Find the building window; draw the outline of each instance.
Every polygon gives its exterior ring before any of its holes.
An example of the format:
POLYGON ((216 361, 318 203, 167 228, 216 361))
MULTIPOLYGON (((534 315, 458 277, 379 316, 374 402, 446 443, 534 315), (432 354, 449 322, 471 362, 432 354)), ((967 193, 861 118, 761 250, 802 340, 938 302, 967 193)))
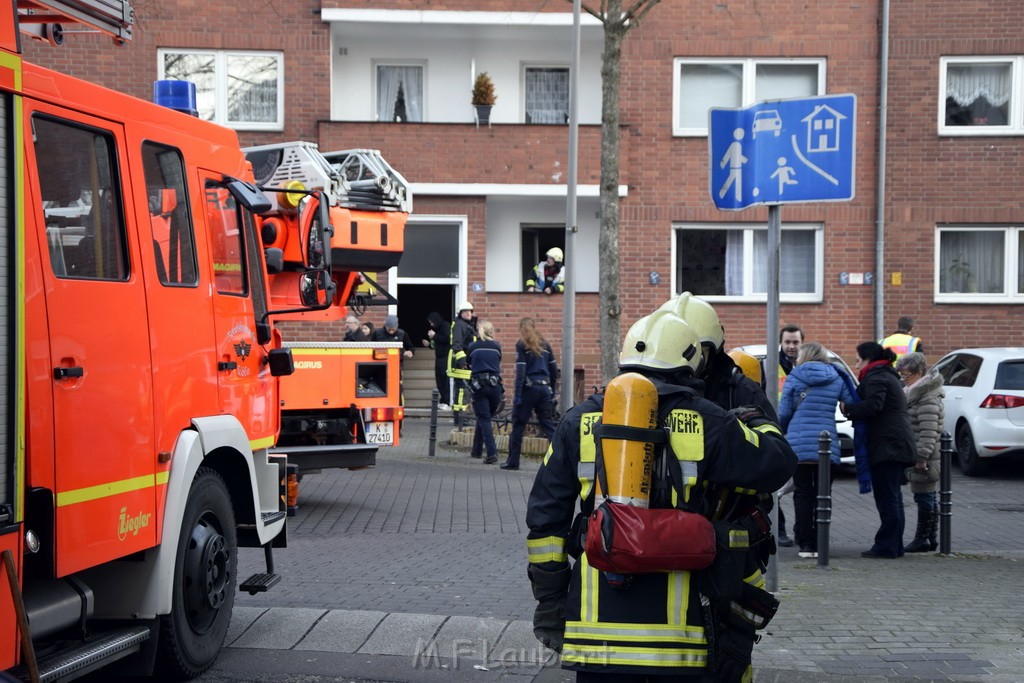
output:
POLYGON ((188 80, 195 83, 197 91, 197 108, 201 118, 237 129, 250 130, 282 130, 284 124, 283 89, 283 54, 274 52, 184 51, 177 50, 159 50, 159 79, 188 80))
POLYGON ((825 59, 702 59, 676 58, 675 63, 673 113, 673 134, 680 136, 706 136, 708 132, 709 109, 713 107, 735 108, 748 106, 756 102, 768 99, 787 99, 819 96, 825 93, 825 59))
POLYGON ((564 260, 565 236, 565 225, 524 224, 521 229, 522 283, 524 287, 527 280, 536 277, 535 269, 541 262, 546 261, 546 255, 549 250, 556 247, 562 250, 564 260))
MULTIPOLYGON (((674 292, 689 291, 696 295, 714 300, 737 300, 764 301, 767 297, 767 229, 762 225, 701 224, 697 225, 675 226, 673 246, 674 256, 674 292)), ((824 249, 822 225, 793 225, 782 228, 780 255, 780 300, 789 303, 816 303, 822 301, 824 249)))
POLYGON ((569 69, 558 67, 525 67, 525 122, 529 124, 564 124, 568 122, 569 106, 569 69))
POLYGON ((424 67, 420 65, 402 65, 378 64, 376 67, 377 121, 420 122, 424 120, 423 104, 424 100, 424 67))
POLYGON ((938 227, 936 262, 936 297, 939 302, 991 303, 1024 302, 1024 226, 995 227, 938 227))
POLYGON ((940 66, 939 132, 948 135, 992 135, 1024 133, 1024 106, 1021 95, 1024 78, 1024 56, 1010 57, 975 57, 941 58, 940 66))

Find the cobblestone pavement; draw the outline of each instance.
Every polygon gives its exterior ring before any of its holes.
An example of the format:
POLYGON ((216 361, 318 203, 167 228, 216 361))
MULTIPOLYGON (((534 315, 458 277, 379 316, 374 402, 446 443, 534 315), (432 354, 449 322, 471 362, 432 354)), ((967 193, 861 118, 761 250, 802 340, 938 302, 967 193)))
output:
MULTIPOLYGON (((534 604, 525 573, 525 506, 537 462, 526 462, 519 472, 506 472, 467 457, 467 452, 436 443, 436 456, 430 458, 427 420, 409 419, 400 446, 380 451, 376 468, 359 471, 327 471, 303 478, 298 514, 289 522, 289 548, 275 553, 276 568, 285 580, 265 595, 238 595, 228 648, 204 681, 234 680, 232 669, 247 666, 264 673, 250 680, 434 681, 449 680, 548 682, 572 680, 533 639, 529 622, 534 604)), ((1024 681, 1024 583, 1019 576, 1024 557, 1024 467, 1015 464, 984 478, 966 478, 953 468, 952 556, 908 555, 899 560, 868 560, 859 556, 870 544, 878 521, 871 496, 859 496, 854 478, 840 477, 834 486, 829 569, 798 557, 795 548, 782 549, 778 558, 780 610, 754 651, 758 681, 982 681, 996 683, 1024 681)), ((262 553, 244 550, 239 575, 261 570, 262 553)), ((911 497, 906 493, 909 541, 916 515, 911 497)))

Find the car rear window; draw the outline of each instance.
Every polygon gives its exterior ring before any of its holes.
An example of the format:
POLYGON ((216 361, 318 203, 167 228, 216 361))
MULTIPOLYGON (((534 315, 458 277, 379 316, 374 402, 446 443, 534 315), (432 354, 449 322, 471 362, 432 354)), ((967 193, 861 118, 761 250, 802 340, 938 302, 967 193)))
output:
POLYGON ((995 381, 994 389, 1011 390, 1024 390, 1024 359, 1020 360, 1008 361, 1001 362, 998 366, 995 381))

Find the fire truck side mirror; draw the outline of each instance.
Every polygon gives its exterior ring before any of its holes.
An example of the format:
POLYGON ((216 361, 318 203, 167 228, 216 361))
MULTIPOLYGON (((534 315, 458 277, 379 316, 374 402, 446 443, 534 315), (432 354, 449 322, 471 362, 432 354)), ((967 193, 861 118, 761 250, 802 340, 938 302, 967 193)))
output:
POLYGON ((262 214, 271 210, 273 205, 267 196, 253 184, 245 181, 233 178, 226 178, 226 187, 234 199, 249 211, 256 214, 262 214))
POLYGON ((268 355, 268 362, 270 369, 271 375, 276 377, 291 375, 294 371, 294 364, 291 349, 271 349, 268 355))
POLYGON ((317 310, 329 307, 333 298, 335 286, 333 281, 326 270, 319 269, 308 271, 302 274, 299 283, 300 300, 303 305, 311 309, 317 310))
POLYGON ((302 213, 300 219, 300 225, 306 228, 302 232, 306 237, 306 263, 310 269, 323 269, 329 273, 331 258, 330 248, 333 229, 330 223, 329 204, 324 194, 320 192, 315 192, 302 203, 302 213))

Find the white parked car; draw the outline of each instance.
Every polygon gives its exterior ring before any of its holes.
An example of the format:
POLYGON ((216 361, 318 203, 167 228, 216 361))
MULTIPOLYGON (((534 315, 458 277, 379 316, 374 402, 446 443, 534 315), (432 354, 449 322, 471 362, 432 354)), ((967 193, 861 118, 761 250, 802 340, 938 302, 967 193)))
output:
POLYGON ((944 403, 944 428, 952 436, 962 472, 970 477, 983 474, 991 457, 1024 456, 1024 347, 1004 347, 999 348, 967 348, 954 351, 941 358, 935 365, 935 369, 943 376, 945 396, 944 403))
MULTIPOLYGON (((855 461, 853 451, 853 445, 854 431, 852 422, 842 414, 837 405, 836 414, 837 433, 840 441, 841 463, 844 467, 855 468, 855 461)), ((767 354, 765 345, 746 345, 732 349, 745 352, 759 359, 764 369, 764 360, 767 354)), ((837 353, 827 350, 832 363, 852 377, 855 387, 857 383, 857 375, 837 353)), ((766 373, 767 381, 766 387, 777 387, 778 371, 766 373)))

